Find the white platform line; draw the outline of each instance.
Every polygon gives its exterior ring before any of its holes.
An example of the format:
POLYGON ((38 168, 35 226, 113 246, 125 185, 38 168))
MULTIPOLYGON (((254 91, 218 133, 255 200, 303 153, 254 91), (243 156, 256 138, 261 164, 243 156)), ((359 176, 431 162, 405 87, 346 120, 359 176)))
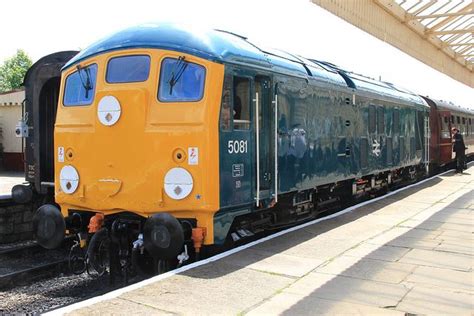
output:
MULTIPOLYGON (((115 298, 123 294, 162 280, 166 279, 177 274, 199 267, 226 257, 256 245, 311 225, 337 217, 369 204, 370 204, 403 191, 420 185, 433 179, 441 176, 452 171, 452 169, 407 186, 379 197, 358 204, 345 209, 333 214, 284 230, 263 238, 249 243, 214 256, 182 267, 133 284, 110 292, 100 296, 95 297, 67 306, 46 313, 43 315, 61 315, 68 313, 77 309, 89 306, 106 300, 115 298)), ((469 165, 474 163, 472 161, 469 165)))

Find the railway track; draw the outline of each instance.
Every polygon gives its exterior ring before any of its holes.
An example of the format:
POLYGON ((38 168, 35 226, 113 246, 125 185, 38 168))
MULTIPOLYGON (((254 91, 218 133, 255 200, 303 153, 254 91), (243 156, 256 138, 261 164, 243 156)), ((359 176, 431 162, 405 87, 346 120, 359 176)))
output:
POLYGON ((10 245, 0 247, 0 289, 5 289, 29 283, 47 277, 55 275, 66 270, 67 266, 67 250, 61 249, 50 251, 42 248, 34 242, 27 242, 10 245))

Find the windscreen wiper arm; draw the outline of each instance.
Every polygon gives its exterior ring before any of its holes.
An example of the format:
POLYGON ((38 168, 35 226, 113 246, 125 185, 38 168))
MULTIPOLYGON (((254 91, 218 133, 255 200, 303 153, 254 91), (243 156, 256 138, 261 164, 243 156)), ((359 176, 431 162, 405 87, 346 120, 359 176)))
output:
POLYGON ((87 100, 89 92, 89 91, 93 89, 93 87, 91 81, 90 69, 89 67, 85 68, 83 68, 79 65, 76 66, 81 82, 82 85, 85 90, 85 97, 87 100), (86 76, 86 80, 85 81, 82 75, 82 72, 84 72, 86 76))
POLYGON ((186 56, 179 56, 178 60, 173 68, 169 81, 168 80, 170 87, 170 91, 169 93, 171 96, 173 88, 179 80, 183 74, 188 65, 188 63, 184 60, 186 56))

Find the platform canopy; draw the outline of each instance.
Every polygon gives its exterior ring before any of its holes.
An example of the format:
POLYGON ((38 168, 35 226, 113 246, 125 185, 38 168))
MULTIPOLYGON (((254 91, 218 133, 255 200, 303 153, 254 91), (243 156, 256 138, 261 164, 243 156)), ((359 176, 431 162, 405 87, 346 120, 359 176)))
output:
POLYGON ((431 0, 312 0, 311 1, 363 30, 396 47, 433 68, 469 86, 474 88, 474 76, 473 72, 474 60, 474 0, 447 0, 441 1, 431 0))

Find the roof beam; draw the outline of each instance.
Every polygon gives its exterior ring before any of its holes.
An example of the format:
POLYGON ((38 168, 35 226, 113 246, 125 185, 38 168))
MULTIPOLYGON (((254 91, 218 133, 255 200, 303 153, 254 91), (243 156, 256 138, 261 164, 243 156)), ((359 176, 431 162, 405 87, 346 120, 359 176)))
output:
POLYGON ((462 16, 466 14, 467 13, 461 12, 455 12, 453 13, 447 12, 445 13, 436 14, 424 15, 414 15, 410 16, 410 19, 414 19, 419 20, 434 18, 449 17, 453 17, 462 16))
POLYGON ((456 12, 460 14, 460 15, 455 16, 451 16, 436 24, 429 29, 434 31, 441 28, 449 23, 455 19, 456 19, 463 15, 461 14, 467 14, 465 13, 471 14, 474 7, 474 2, 471 1, 471 3, 467 5, 458 11, 456 12))
POLYGON ((470 27, 472 28, 466 29, 455 29, 451 30, 435 31, 427 31, 426 33, 427 35, 431 34, 438 35, 459 34, 463 34, 472 33, 474 34, 474 28, 470 27))

